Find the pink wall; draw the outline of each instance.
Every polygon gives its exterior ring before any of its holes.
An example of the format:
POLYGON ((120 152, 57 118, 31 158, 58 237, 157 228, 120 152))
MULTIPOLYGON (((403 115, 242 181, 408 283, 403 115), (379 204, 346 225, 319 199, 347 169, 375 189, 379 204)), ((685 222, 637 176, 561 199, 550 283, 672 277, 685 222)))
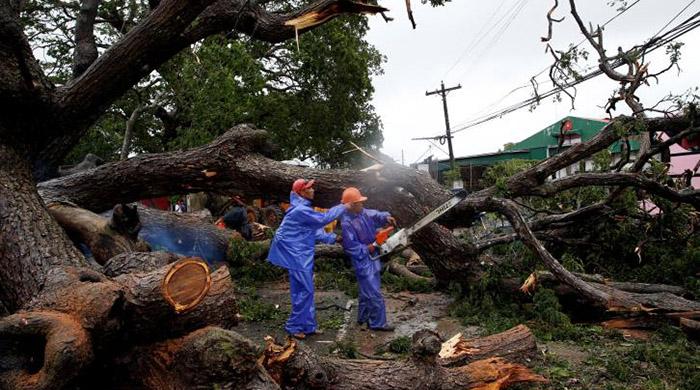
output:
MULTIPOLYGON (((700 153, 695 155, 691 155, 681 156, 672 157, 671 162, 670 174, 682 174, 685 169, 693 170, 695 166, 700 158, 700 153)), ((678 153, 687 152, 689 151, 676 144, 670 147, 671 154, 678 153)), ((700 177, 694 177, 692 181, 693 187, 697 189, 700 188, 700 177)), ((665 135, 663 138, 666 139, 665 135)))

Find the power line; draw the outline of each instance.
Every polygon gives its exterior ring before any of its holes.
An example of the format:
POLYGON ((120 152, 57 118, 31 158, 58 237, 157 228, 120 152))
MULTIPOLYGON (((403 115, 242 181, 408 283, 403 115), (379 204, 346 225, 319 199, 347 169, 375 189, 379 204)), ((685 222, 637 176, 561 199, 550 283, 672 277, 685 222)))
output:
POLYGON ((419 157, 415 160, 413 164, 415 164, 419 162, 427 153, 429 153, 432 147, 433 146, 429 145, 427 150, 419 157))
POLYGON ((641 1, 642 0, 637 0, 629 6, 622 9, 619 13, 615 15, 603 24, 601 27, 605 27, 608 24, 613 21, 626 12, 630 9, 635 5, 641 1))
MULTIPOLYGON (((632 50, 640 49, 644 55, 645 54, 652 52, 700 26, 700 21, 691 22, 700 16, 700 11, 685 21, 659 37, 653 39, 642 45, 635 46, 632 50)), ((460 126, 452 131, 453 135, 467 129, 497 118, 535 103, 539 99, 536 97, 532 97, 501 110, 472 120, 467 124, 460 126)), ((598 70, 589 73, 578 79, 564 85, 563 88, 554 88, 538 96, 540 100, 554 95, 559 92, 564 88, 570 88, 583 82, 603 74, 602 70, 598 70)), ((621 59, 611 65, 616 68, 624 64, 621 59)))
MULTIPOLYGON (((443 74, 442 79, 444 79, 454 68, 458 64, 474 45, 477 41, 477 37, 481 40, 483 38, 479 38, 484 32, 484 29, 488 26, 494 27, 494 24, 491 24, 491 22, 502 7, 506 0, 502 0, 494 11, 484 23, 478 32, 474 35, 472 39, 457 59, 447 71, 443 74)), ((486 34, 489 32, 484 33, 486 34)))
MULTIPOLYGON (((529 82, 524 84, 513 89, 505 95, 490 105, 476 113, 480 113, 486 111, 499 103, 504 100, 518 90, 531 87, 531 83, 529 82)), ((642 0, 636 0, 635 2, 624 8, 604 22, 601 26, 602 29, 639 3, 642 0)), ((530 79, 535 79, 540 76, 545 72, 550 69, 551 66, 546 66, 540 71, 530 79)), ((567 51, 571 51, 577 48, 587 40, 584 38, 567 51)), ((546 82, 538 83, 544 85, 552 82, 550 80, 544 81, 546 82)), ((675 18, 660 30, 661 31, 667 27, 675 18)), ((460 122, 460 125, 465 123, 464 122, 460 122)), ((693 0, 691 3, 695 1, 693 0)))
POLYGON ((431 144, 437 149, 441 152, 448 156, 449 156, 449 153, 447 152, 438 145, 433 141, 429 139, 426 140, 431 144))
POLYGON ((504 25, 500 27, 500 28, 481 52, 473 57, 474 59, 465 70, 457 79, 461 79, 479 63, 493 48, 498 42, 508 29, 512 23, 522 10, 526 4, 528 0, 522 0, 520 3, 516 4, 516 9, 510 14, 509 18, 504 25))
POLYGON ((657 36, 665 29, 682 14, 697 0, 692 0, 667 23, 652 37, 652 39, 657 36))

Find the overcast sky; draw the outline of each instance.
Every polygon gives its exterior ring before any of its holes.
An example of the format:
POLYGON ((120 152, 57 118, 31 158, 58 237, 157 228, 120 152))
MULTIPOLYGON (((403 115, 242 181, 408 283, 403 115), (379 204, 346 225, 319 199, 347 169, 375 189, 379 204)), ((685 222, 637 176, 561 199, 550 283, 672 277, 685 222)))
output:
MULTIPOLYGON (((406 165, 424 156, 430 144, 426 141, 410 141, 414 137, 438 135, 445 132, 441 98, 436 95, 426 97, 424 92, 438 88, 443 78, 447 87, 461 83, 462 88, 448 94, 450 121, 454 130, 472 119, 530 97, 532 89, 524 88, 501 100, 510 91, 529 82, 529 78, 551 65, 551 55, 545 53, 540 37, 546 35, 547 27, 545 15, 553 4, 553 0, 503 0, 481 1, 456 0, 444 7, 433 8, 413 0, 413 10, 417 28, 413 31, 407 18, 403 0, 386 0, 379 3, 390 9, 394 22, 385 23, 380 16, 370 17, 370 30, 367 39, 387 57, 383 75, 374 78, 375 93, 373 103, 384 124, 384 152, 400 162, 403 149, 406 165)), ((573 112, 568 99, 556 104, 549 99, 533 112, 524 109, 455 134, 453 141, 456 157, 496 151, 508 142, 517 142, 568 115, 601 119, 606 115, 602 107, 617 85, 603 75, 578 86, 578 93, 573 112)), ((690 0, 642 0, 607 26, 604 35, 608 53, 614 53, 619 45, 626 49, 651 37, 688 4, 690 0)), ((642 88, 639 95, 643 104, 650 106, 670 92, 679 93, 700 84, 700 28, 684 36, 680 75, 674 70, 663 75, 656 86, 642 88)), ((566 49, 570 43, 577 43, 583 38, 569 12, 568 1, 561 1, 555 16, 567 16, 563 23, 555 24, 551 43, 557 49, 566 49)), ((584 21, 602 24, 618 12, 607 5, 608 0, 579 0, 576 6, 584 21)), ((663 49, 659 49, 650 58, 652 72, 667 64, 663 49)), ((681 21, 700 10, 700 0, 693 3, 672 25, 681 21)), ((551 87, 546 72, 538 78, 542 91, 551 87)), ((447 155, 433 146, 429 153, 443 160, 447 155)), ((617 114, 630 113, 625 109, 618 109, 617 114)), ((581 47, 593 51, 585 42, 581 47)), ((446 151, 448 145, 438 145, 446 151)))

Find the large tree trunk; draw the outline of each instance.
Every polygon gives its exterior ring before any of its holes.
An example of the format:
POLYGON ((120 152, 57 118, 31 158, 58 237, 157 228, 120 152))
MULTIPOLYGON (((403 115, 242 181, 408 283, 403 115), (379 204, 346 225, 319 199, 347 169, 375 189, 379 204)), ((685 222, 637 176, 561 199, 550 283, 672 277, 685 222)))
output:
MULTIPOLYGON (((65 283, 53 285, 43 291, 22 311, 0 319, 0 347, 4 352, 0 373, 0 388, 60 388, 62 384, 77 380, 85 375, 83 369, 95 363, 94 370, 110 371, 108 362, 120 351, 138 342, 148 343, 182 335, 195 329, 212 324, 228 327, 237 324, 238 316, 232 282, 225 266, 211 274, 186 270, 179 262, 146 272, 122 275, 111 280, 100 273, 66 267, 60 272, 51 272, 52 277, 65 283)), ((198 264, 206 270, 205 263, 190 260, 188 264, 194 267, 198 264)))
POLYGON ((36 190, 30 167, 26 160, 12 148, 6 145, 0 144, 0 270, 0 303, 12 312, 27 304, 30 300, 39 294, 44 287, 51 282, 49 274, 61 267, 88 267, 84 258, 72 243, 64 231, 49 214, 36 190))
POLYGON ((543 378, 522 365, 506 361, 502 356, 510 355, 522 357, 532 356, 537 352, 533 336, 526 327, 520 326, 511 330, 484 338, 463 341, 470 345, 469 352, 477 351, 473 359, 454 360, 449 368, 436 355, 446 347, 432 331, 419 331, 413 337, 412 355, 409 359, 397 361, 352 360, 318 356, 306 346, 289 339, 284 346, 274 344, 273 338, 266 337, 267 347, 263 350, 235 332, 214 327, 203 328, 177 339, 136 347, 124 353, 125 358, 117 360, 113 378, 108 382, 116 388, 181 389, 217 386, 229 389, 273 389, 284 388, 307 389, 469 389, 498 389, 525 382, 544 382, 543 378), (479 352, 481 346, 488 346, 479 352))
MULTIPOLYGON (((203 191, 216 191, 222 193, 243 193, 252 197, 272 193, 283 197, 289 195, 290 185, 297 177, 313 176, 317 181, 316 204, 326 207, 337 204, 343 189, 349 186, 358 186, 369 198, 368 207, 391 211, 401 225, 409 225, 446 200, 452 195, 425 173, 395 165, 387 165, 380 171, 321 170, 296 167, 269 159, 260 154, 269 150, 266 132, 247 126, 238 126, 208 145, 183 152, 141 155, 119 163, 107 164, 88 171, 42 183, 39 188, 46 202, 67 201, 96 212, 108 209, 114 204, 132 202, 146 196, 158 196, 203 191)), ((437 279, 445 282, 459 278, 470 280, 481 275, 474 248, 454 237, 450 230, 433 222, 413 238, 413 246, 423 260, 433 271, 437 279)), ((470 215, 467 209, 457 211, 463 215, 470 215)))

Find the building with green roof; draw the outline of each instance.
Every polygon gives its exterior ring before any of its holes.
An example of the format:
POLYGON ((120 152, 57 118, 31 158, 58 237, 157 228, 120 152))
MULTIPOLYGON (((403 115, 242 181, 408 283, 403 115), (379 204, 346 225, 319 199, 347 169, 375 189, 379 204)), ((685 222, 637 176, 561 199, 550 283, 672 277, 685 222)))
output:
MULTIPOLYGON (((601 131, 608 122, 607 120, 600 120, 568 116, 538 131, 529 137, 518 142, 505 145, 505 150, 496 152, 455 158, 455 162, 459 167, 464 187, 470 190, 482 189, 481 180, 486 169, 490 166, 498 162, 517 159, 524 160, 543 160, 560 152, 575 144, 588 141, 601 131)), ((422 168, 430 167, 430 171, 439 182, 443 182, 444 173, 450 170, 449 159, 433 161, 428 164, 422 164, 422 168)), ((559 172, 556 177, 565 176, 579 171, 579 166, 568 168, 559 172)), ((620 143, 615 143, 610 148, 612 155, 619 155, 621 148, 620 143)), ((630 145, 632 151, 638 150, 639 144, 631 140, 630 145)), ((585 171, 593 168, 592 161, 588 160, 585 163, 585 171)))

